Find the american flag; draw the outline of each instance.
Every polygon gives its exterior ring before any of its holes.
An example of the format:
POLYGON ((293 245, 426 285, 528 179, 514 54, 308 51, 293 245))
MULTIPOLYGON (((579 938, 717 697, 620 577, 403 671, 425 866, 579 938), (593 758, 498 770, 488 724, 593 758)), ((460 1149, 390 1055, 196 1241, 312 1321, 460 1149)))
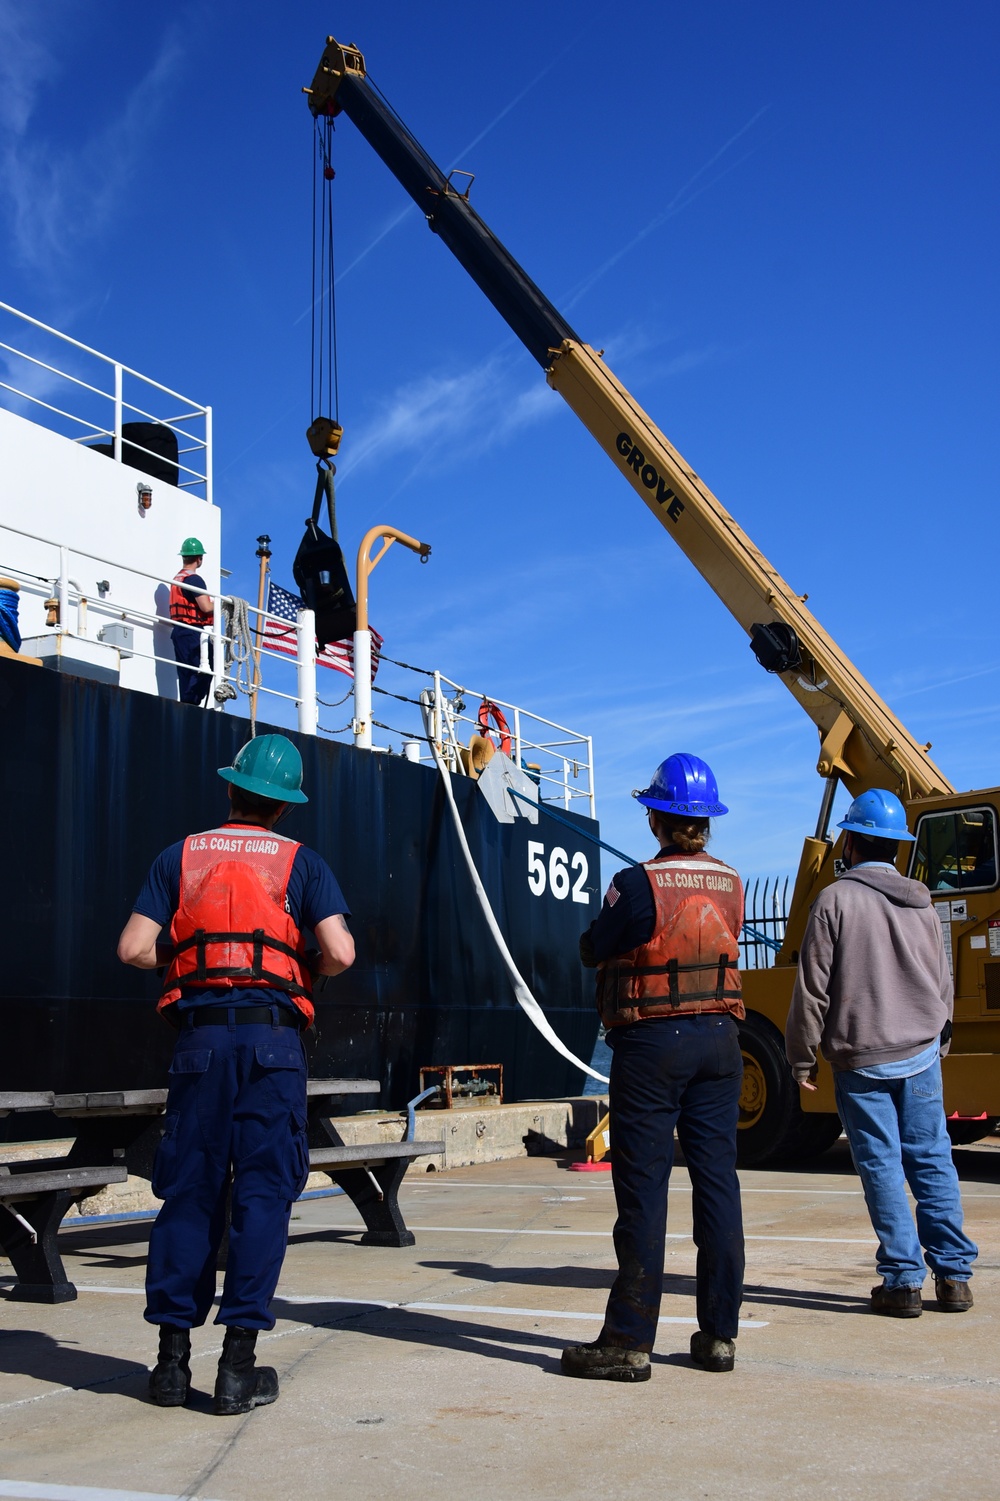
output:
MULTIPOLYGON (((267 614, 278 618, 265 620, 263 644, 265 648, 293 657, 297 656, 296 616, 303 605, 301 597, 269 581, 267 601, 267 614)), ((317 655, 317 665, 334 669, 353 679, 354 673, 354 651, 352 638, 330 643, 317 655)), ((372 682, 377 673, 383 639, 373 628, 372 634, 372 682)))

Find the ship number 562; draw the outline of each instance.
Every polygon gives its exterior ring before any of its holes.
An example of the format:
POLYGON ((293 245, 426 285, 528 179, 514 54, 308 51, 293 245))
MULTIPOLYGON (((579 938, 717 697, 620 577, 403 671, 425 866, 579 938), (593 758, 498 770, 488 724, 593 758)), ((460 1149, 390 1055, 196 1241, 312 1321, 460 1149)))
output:
POLYGON ((581 852, 575 852, 571 861, 566 850, 558 846, 551 849, 546 864, 544 843, 528 840, 528 882, 530 890, 537 896, 543 895, 547 886, 558 900, 563 900, 570 894, 571 886, 570 869, 575 874, 572 883, 572 900, 577 903, 589 904, 590 897, 585 887, 589 872, 587 857, 581 852))

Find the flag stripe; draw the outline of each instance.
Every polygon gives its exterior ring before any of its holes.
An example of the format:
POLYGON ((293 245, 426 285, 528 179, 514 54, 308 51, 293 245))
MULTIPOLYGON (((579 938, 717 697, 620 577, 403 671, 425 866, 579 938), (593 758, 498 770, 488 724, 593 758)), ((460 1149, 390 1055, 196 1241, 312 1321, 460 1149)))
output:
MULTIPOLYGON (((262 644, 269 650, 292 657, 298 656, 296 621, 298 611, 303 607, 300 597, 269 581, 267 607, 267 616, 278 616, 278 620, 266 619, 262 644)), ((349 638, 329 644, 317 653, 317 665, 335 670, 350 678, 354 677, 354 640, 349 638)), ((373 628, 372 633, 372 681, 374 682, 378 669, 383 639, 373 628)))

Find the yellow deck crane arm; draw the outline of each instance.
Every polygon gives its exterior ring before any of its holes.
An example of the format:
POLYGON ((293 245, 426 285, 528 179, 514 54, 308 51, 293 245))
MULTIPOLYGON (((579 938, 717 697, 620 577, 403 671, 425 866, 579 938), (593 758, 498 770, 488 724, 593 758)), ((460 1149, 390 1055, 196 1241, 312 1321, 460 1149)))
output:
POLYGON ((748 1018, 740 1025, 745 1067, 740 1119, 741 1162, 754 1166, 831 1144, 839 1131, 829 1073, 821 1071, 819 1094, 810 1096, 803 1109, 784 1062, 782 1035, 802 932, 814 896, 834 875, 834 845, 829 833, 834 793, 840 781, 855 795, 873 786, 887 787, 916 809, 918 822, 913 873, 929 886, 955 959, 955 1042, 945 1070, 945 1105, 975 1132, 980 1123, 1000 1119, 1000 1072, 996 1067, 996 1025, 1000 1015, 1000 893, 1000 789, 959 794, 919 744, 691 467, 606 365, 538 288, 470 205, 468 173, 444 175, 369 81, 361 52, 330 37, 306 96, 314 116, 347 115, 424 213, 430 229, 441 238, 519 338, 570 407, 745 631, 761 667, 776 674, 818 729, 818 772, 825 782, 816 833, 806 837, 781 947, 773 968, 750 969, 743 978, 748 1018))

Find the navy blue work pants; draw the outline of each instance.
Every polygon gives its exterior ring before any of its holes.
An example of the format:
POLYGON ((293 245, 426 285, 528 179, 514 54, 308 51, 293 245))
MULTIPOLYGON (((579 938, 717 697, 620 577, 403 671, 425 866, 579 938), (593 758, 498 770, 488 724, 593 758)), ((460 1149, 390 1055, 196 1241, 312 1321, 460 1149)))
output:
POLYGON ((610 1294, 600 1343, 650 1352, 656 1336, 663 1282, 668 1188, 675 1126, 692 1184, 693 1238, 697 1247, 696 1296, 699 1329, 714 1337, 729 1339, 737 1337, 744 1268, 744 1244, 739 1183, 736 1172, 736 1132, 743 1067, 736 1024, 729 1015, 707 1014, 645 1019, 609 1030, 607 1040, 613 1054, 610 1076, 610 1117, 612 1172, 618 1215, 613 1234, 619 1269, 610 1294))
POLYGON ((164 1133, 153 1168, 152 1189, 164 1202, 152 1229, 147 1265, 145 1318, 150 1322, 188 1328, 204 1325, 215 1297, 217 1257, 225 1227, 226 1202, 231 1180, 232 1208, 228 1256, 221 1305, 215 1323, 253 1329, 272 1329, 275 1321, 270 1308, 285 1253, 290 1211, 308 1176, 306 1093, 307 1066, 301 1038, 295 1028, 268 1024, 234 1025, 232 1008, 221 1007, 221 1025, 182 1028, 172 1061, 164 1133))
MULTIPOLYGON (((202 631, 191 628, 174 626, 170 634, 177 666, 179 693, 180 701, 199 705, 206 699, 211 683, 211 675, 195 670, 200 666, 202 631)), ((208 643, 208 660, 210 666, 214 666, 214 648, 211 638, 208 643)))

